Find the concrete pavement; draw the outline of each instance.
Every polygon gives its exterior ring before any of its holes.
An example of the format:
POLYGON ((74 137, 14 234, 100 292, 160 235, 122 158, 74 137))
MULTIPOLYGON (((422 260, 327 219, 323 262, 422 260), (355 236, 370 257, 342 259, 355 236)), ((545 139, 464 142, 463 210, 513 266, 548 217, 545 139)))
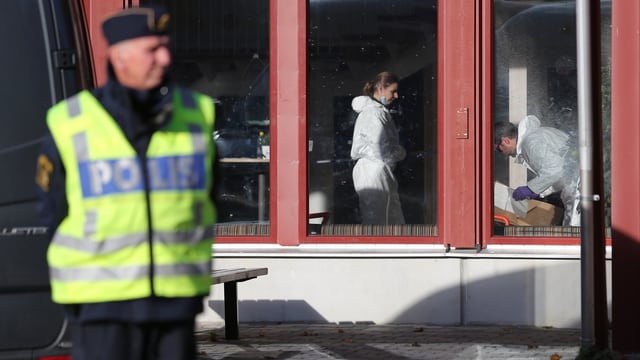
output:
POLYGON ((199 329, 196 334, 198 341, 199 360, 224 359, 333 360, 370 360, 383 359, 388 360, 425 359, 447 360, 462 359, 533 359, 560 360, 575 359, 580 349, 580 329, 565 329, 501 326, 434 326, 410 325, 332 324, 240 324, 240 340, 225 340, 223 328, 199 329))

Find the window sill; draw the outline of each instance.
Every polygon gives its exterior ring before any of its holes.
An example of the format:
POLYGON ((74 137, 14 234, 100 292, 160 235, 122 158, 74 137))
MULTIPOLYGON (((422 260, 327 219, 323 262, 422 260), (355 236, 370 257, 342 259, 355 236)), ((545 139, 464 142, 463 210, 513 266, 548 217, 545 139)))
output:
MULTIPOLYGON (((497 258, 510 259, 580 259, 580 246, 572 245, 490 245, 485 249, 479 251, 471 250, 454 250, 448 251, 440 244, 336 244, 304 244, 294 247, 286 247, 273 244, 231 244, 223 243, 214 245, 214 253, 216 258, 464 258, 493 259, 497 258)), ((611 246, 606 246, 605 255, 607 260, 611 260, 611 246)))

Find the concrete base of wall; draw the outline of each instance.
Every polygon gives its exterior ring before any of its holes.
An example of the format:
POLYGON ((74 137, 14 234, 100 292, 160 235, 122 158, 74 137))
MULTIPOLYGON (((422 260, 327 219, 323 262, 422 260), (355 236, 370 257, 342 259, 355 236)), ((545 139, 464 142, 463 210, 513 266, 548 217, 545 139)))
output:
MULTIPOLYGON (((239 318, 241 322, 371 323, 375 324, 416 323, 439 325, 475 325, 479 324, 545 326, 564 328, 579 328, 581 324, 580 259, 478 258, 347 258, 292 258, 265 257, 231 258, 218 257, 214 261, 214 268, 269 267, 269 275, 238 284, 239 318)), ((198 323, 219 323, 224 321, 223 286, 213 286, 211 296, 206 299, 205 312, 198 317, 198 323)), ((607 263, 608 301, 610 305, 610 259, 607 263)))

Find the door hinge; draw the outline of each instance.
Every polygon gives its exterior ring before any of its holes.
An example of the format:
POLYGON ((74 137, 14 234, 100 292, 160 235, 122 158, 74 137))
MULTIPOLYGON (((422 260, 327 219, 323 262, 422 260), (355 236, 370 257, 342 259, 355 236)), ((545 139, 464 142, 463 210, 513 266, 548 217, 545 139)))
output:
POLYGON ((76 66, 77 62, 76 51, 71 49, 62 49, 54 51, 53 56, 54 66, 59 69, 72 68, 76 66))
POLYGON ((469 108, 463 107, 465 108, 458 108, 456 112, 456 139, 469 139, 469 108))

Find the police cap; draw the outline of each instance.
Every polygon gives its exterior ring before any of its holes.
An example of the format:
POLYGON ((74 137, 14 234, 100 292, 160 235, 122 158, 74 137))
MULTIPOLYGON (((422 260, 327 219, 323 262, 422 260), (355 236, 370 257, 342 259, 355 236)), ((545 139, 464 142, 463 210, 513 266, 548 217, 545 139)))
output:
POLYGON ((155 35, 167 35, 168 31, 170 16, 164 7, 157 5, 133 7, 123 10, 106 18, 102 24, 103 33, 109 45, 112 45, 121 41, 127 40, 139 37, 155 35))

